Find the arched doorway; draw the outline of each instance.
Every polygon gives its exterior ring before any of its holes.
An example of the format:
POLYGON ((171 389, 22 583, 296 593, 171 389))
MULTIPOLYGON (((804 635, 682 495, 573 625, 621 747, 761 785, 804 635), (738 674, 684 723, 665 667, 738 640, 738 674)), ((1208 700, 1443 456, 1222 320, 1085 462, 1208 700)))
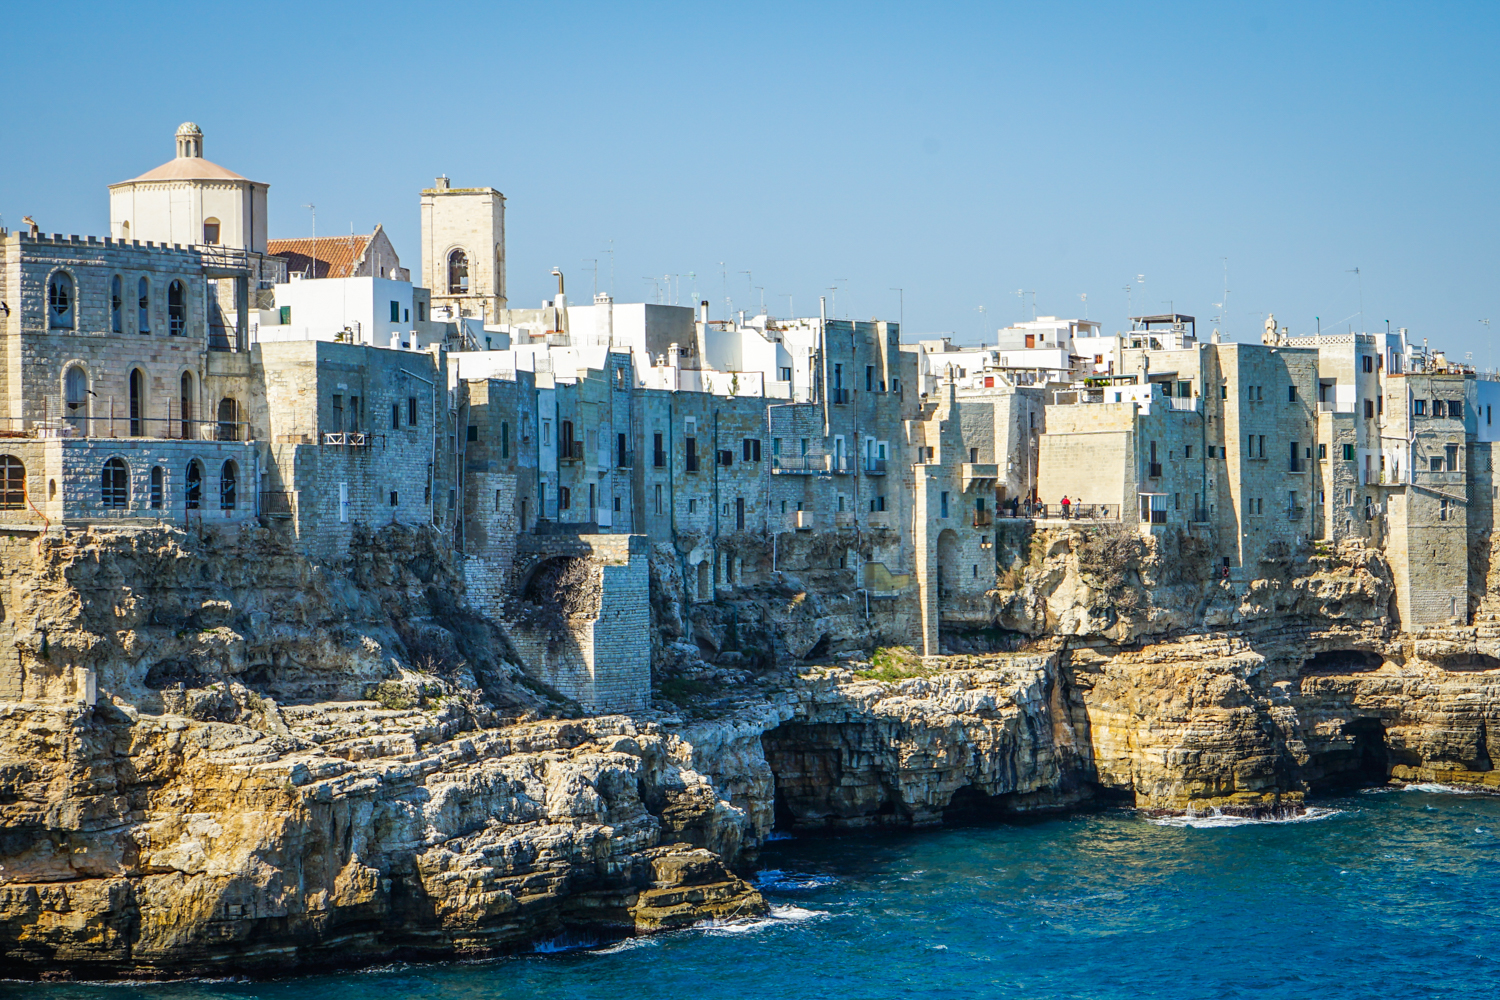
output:
POLYGON ((196 394, 194 390, 194 380, 191 372, 183 372, 180 381, 180 412, 181 430, 180 435, 182 439, 187 439, 193 435, 191 424, 193 420, 195 408, 194 402, 196 394))
POLYGON ((145 415, 145 380, 144 373, 138 368, 132 368, 129 374, 129 419, 130 425, 129 436, 134 437, 140 437, 144 435, 145 415))
POLYGON ((937 578, 938 596, 940 601, 952 596, 957 583, 962 577, 959 563, 960 547, 957 533, 952 529, 945 529, 939 534, 937 553, 937 578))
POLYGON ((220 484, 220 509, 226 511, 233 511, 236 507, 237 482, 238 474, 237 464, 233 459, 224 461, 221 469, 220 484))
POLYGON ((68 368, 64 377, 64 397, 65 401, 64 418, 77 436, 87 436, 89 431, 89 392, 86 371, 78 364, 68 368))
POLYGON ((217 420, 217 441, 240 441, 239 410, 237 402, 233 398, 227 397, 222 399, 218 405, 217 420))
POLYGON ((189 510, 201 509, 203 470, 201 463, 195 459, 189 462, 186 472, 185 508, 189 510))
POLYGON ((128 469, 123 459, 117 457, 106 460, 102 471, 101 490, 101 505, 107 509, 123 509, 128 507, 129 499, 128 469))
POLYGON ((467 294, 469 290, 469 274, 468 259, 465 251, 461 249, 454 249, 448 257, 448 294, 467 294))

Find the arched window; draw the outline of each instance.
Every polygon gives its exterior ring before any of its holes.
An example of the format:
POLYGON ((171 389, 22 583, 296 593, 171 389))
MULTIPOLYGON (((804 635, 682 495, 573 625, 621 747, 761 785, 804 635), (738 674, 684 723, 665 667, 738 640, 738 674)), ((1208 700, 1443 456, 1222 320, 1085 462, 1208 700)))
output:
POLYGON ((131 226, 129 220, 122 222, 121 231, 121 236, 122 240, 128 242, 130 239, 130 234, 131 226))
POLYGON ((23 463, 16 457, 9 455, 0 455, 0 509, 9 510, 24 509, 26 504, 25 471, 23 463))
POLYGON ((469 290, 469 271, 467 254, 461 249, 454 249, 448 257, 448 288, 449 294, 467 294, 469 290))
POLYGON ((123 459, 117 457, 106 460, 102 473, 102 506, 108 509, 123 509, 127 507, 129 498, 128 469, 123 459))
POLYGON ((221 469, 220 486, 220 509, 227 511, 234 510, 236 505, 237 464, 233 459, 225 461, 221 469))
POLYGON ((60 271, 53 274, 48 280, 48 327, 54 329, 72 329, 74 325, 74 287, 72 277, 65 272, 60 271))
POLYGON ((193 375, 189 372, 183 372, 180 381, 180 404, 181 422, 180 435, 182 439, 187 439, 193 436, 191 424, 195 410, 194 401, 195 397, 193 375))
POLYGON ((217 245, 220 241, 220 223, 218 219, 210 217, 204 220, 203 229, 203 242, 207 245, 217 245))
POLYGON ((184 284, 179 280, 174 280, 169 285, 168 296, 169 333, 173 336, 184 336, 186 325, 186 313, 184 284))
POLYGON ((148 279, 142 276, 138 282, 138 334, 150 334, 150 292, 148 279))
POLYGON ((79 435, 87 435, 89 429, 88 425, 89 407, 88 402, 89 392, 85 370, 81 366, 75 365, 67 369, 64 378, 65 419, 79 435))
POLYGON ((189 464, 186 473, 185 508, 190 510, 201 509, 201 504, 203 470, 200 462, 194 458, 189 464))
POLYGON ((240 440, 240 429, 237 403, 233 398, 227 397, 222 399, 218 405, 217 418, 217 440, 224 441, 235 441, 240 440))
POLYGON ((130 436, 135 437, 143 436, 145 412, 145 378, 143 372, 138 368, 132 368, 129 374, 129 404, 130 436))
POLYGON ((123 329, 123 299, 122 278, 118 275, 114 275, 111 281, 111 298, 110 302, 111 314, 111 331, 115 333, 121 333, 123 329))
POLYGON ((150 473, 150 508, 155 509, 162 509, 164 505, 164 471, 161 466, 153 466, 150 473))

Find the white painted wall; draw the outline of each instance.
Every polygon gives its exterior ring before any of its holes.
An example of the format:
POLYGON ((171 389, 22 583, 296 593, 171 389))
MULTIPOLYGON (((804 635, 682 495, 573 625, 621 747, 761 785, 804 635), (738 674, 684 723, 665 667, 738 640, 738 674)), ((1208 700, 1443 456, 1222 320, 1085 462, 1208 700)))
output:
POLYGON ((389 348, 394 333, 400 342, 412 343, 412 286, 410 282, 370 277, 324 279, 297 279, 275 286, 276 309, 261 312, 262 321, 256 330, 254 339, 259 342, 294 340, 336 340, 345 328, 357 331, 356 342, 389 348), (281 307, 290 307, 289 323, 279 324, 281 307), (397 303, 398 321, 391 321, 391 302, 397 303))

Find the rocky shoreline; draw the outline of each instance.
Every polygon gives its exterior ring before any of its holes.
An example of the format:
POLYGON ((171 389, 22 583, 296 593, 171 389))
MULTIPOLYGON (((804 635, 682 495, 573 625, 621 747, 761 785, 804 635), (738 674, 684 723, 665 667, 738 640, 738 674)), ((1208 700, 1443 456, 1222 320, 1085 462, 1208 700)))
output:
POLYGON ((750 682, 638 716, 575 717, 511 666, 503 634, 444 595, 456 590, 421 534, 388 532, 347 571, 353 586, 283 554, 251 535, 231 541, 91 534, 35 551, 6 550, 13 643, 29 658, 27 698, 0 707, 0 977, 155 978, 278 973, 385 961, 499 955, 564 935, 617 937, 765 914, 766 902, 743 875, 772 831, 830 832, 909 828, 1124 803, 1154 814, 1265 815, 1302 809, 1306 796, 1395 779, 1500 790, 1487 736, 1500 721, 1500 623, 1398 633, 1383 620, 1255 619, 1239 628, 1123 642, 1096 634, 1046 637, 1020 652, 858 660, 759 672, 750 682))

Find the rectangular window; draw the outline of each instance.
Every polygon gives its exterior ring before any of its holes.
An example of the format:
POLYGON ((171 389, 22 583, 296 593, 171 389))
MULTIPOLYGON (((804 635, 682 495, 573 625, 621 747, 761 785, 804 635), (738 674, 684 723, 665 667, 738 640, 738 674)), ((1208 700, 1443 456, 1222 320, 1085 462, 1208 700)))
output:
POLYGON ((1221 385, 1220 390, 1221 390, 1220 395, 1221 400, 1227 400, 1227 384, 1221 385))
POLYGON ((559 510, 564 510, 571 509, 571 489, 568 487, 559 487, 559 510))
POLYGON ((1462 419, 1463 415, 1463 405, 1461 401, 1453 400, 1448 403, 1448 412, 1450 419, 1462 419))
POLYGON ((1288 385, 1288 402, 1295 402, 1297 398, 1296 388, 1295 385, 1288 385))
POLYGON ((899 378, 892 378, 891 383, 891 391, 894 392, 899 393, 901 389, 899 378))
POLYGON ((730 449, 723 449, 718 451, 718 464, 722 467, 731 467, 733 460, 733 451, 730 449))
POLYGON ((653 434, 653 467, 660 468, 665 466, 665 455, 663 445, 663 434, 658 432, 653 434))
POLYGON ((787 382, 792 382, 792 369, 783 365, 780 369, 780 381, 787 382))
POLYGON ((617 433, 617 467, 623 468, 627 467, 629 460, 627 441, 627 436, 623 433, 617 433))
POLYGON ((685 443, 685 471, 690 472, 694 472, 698 471, 698 460, 696 448, 696 439, 693 437, 687 437, 685 443))
POLYGON ((736 514, 736 526, 737 530, 744 530, 746 526, 746 511, 745 500, 742 498, 737 498, 735 502, 736 514))
POLYGON ((874 388, 874 366, 866 366, 866 392, 873 392, 874 388))
POLYGON ((1432 401, 1432 416, 1435 418, 1442 418, 1447 415, 1445 401, 1441 399, 1436 399, 1432 401))
POLYGON ((1372 356, 1362 356, 1362 370, 1366 373, 1372 373, 1374 369, 1372 356))
POLYGON ((494 511, 499 512, 501 508, 502 496, 502 491, 498 489, 494 491, 494 511))
POLYGON ((395 323, 400 323, 400 305, 398 301, 390 301, 390 322, 395 323))
POLYGON ((550 425, 550 421, 542 421, 542 436, 541 444, 547 446, 551 444, 550 425))
POLYGON ((280 325, 286 325, 290 323, 291 315, 291 306, 281 306, 279 309, 279 321, 280 325))
POLYGON ((509 431, 508 422, 502 422, 501 431, 501 458, 509 458, 509 431))
POLYGON ((691 497, 688 501, 688 513, 692 514, 696 512, 697 499, 691 497))
POLYGON ((391 413, 391 429, 400 429, 401 408, 399 403, 393 403, 391 413))
POLYGON ((948 508, 949 494, 946 490, 940 493, 940 517, 945 518, 949 517, 949 510, 948 508))
POLYGON ((1318 446, 1318 456, 1319 460, 1327 460, 1327 447, 1326 443, 1320 443, 1318 446))
POLYGON ((1354 461, 1356 457, 1355 452, 1355 446, 1352 444, 1344 444, 1342 447, 1342 456, 1345 461, 1354 461))
POLYGON ((1446 471, 1452 472, 1459 471, 1458 446, 1450 444, 1445 447, 1446 471))
POLYGON ((341 432, 345 430, 344 423, 344 403, 342 394, 333 394, 331 407, 332 413, 331 417, 333 429, 337 432, 341 432))
POLYGON ((622 508, 622 499, 618 497, 613 498, 613 512, 621 512, 622 508))
POLYGON ((659 515, 663 512, 662 501, 662 485, 657 483, 654 487, 654 513, 659 515))
POLYGON ((1413 416, 1426 416, 1426 400, 1417 399, 1413 401, 1413 416))
POLYGON ((1446 521, 1450 519, 1451 505, 1451 501, 1447 498, 1439 498, 1439 510, 1438 514, 1439 520, 1446 521))
POLYGON ((467 425, 466 441, 471 442, 477 442, 479 438, 479 429, 478 425, 467 425))
POLYGON ((1177 381, 1177 396, 1180 398, 1191 398, 1192 394, 1192 381, 1182 380, 1177 381))
POLYGON ((1364 417, 1371 420, 1374 416, 1374 401, 1367 399, 1363 401, 1364 413, 1364 417))
POLYGON ((1192 446, 1188 444, 1185 448, 1185 454, 1184 456, 1187 460, 1192 458, 1192 446))
POLYGON ((1265 458, 1265 435, 1258 435, 1258 458, 1265 458))

